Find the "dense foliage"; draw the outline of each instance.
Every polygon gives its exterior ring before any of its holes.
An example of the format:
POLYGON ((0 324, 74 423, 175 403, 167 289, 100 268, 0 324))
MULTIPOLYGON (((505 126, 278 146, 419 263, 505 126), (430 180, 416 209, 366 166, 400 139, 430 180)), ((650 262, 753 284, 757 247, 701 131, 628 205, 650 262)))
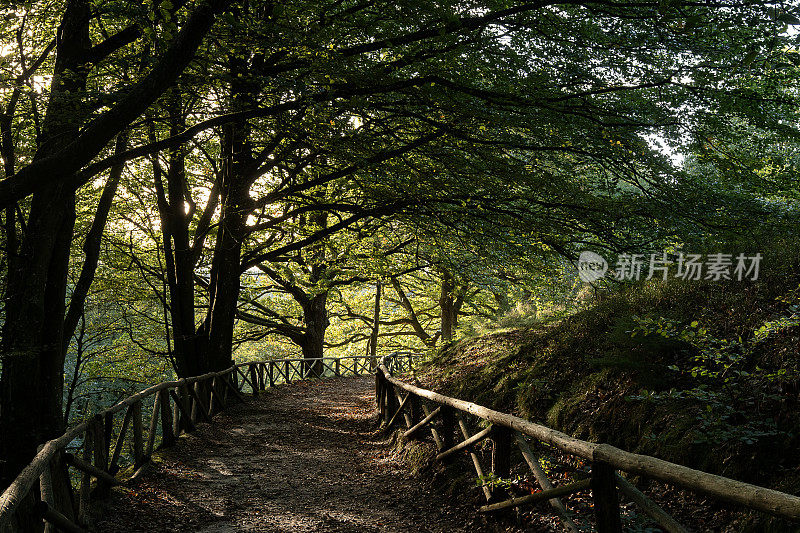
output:
POLYGON ((60 433, 66 423, 168 374, 186 376, 226 368, 233 359, 300 352, 310 360, 328 354, 438 348, 498 317, 567 310, 588 297, 570 262, 585 248, 618 252, 733 245, 755 219, 771 224, 770 237, 786 236, 796 211, 796 117, 796 5, 777 1, 622 1, 462 2, 304 1, 284 3, 256 0, 163 1, 63 0, 3 6, 0 18, 0 148, 5 176, 0 181, 2 326, 0 396, 0 487, 29 461, 39 443, 60 433))

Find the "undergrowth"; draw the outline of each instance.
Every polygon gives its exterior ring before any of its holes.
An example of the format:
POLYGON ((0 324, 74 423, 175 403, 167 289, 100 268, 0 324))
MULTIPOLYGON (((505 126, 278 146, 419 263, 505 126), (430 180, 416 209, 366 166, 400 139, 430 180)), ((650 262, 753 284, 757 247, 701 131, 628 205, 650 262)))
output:
POLYGON ((800 440, 800 369, 796 352, 800 334, 800 268, 786 263, 755 282, 690 282, 679 280, 637 283, 610 293, 588 309, 563 317, 533 321, 529 325, 462 340, 439 352, 419 375, 424 384, 439 391, 538 421, 586 440, 606 442, 635 452, 658 456, 681 464, 791 492, 800 488, 800 458, 796 453, 800 440))

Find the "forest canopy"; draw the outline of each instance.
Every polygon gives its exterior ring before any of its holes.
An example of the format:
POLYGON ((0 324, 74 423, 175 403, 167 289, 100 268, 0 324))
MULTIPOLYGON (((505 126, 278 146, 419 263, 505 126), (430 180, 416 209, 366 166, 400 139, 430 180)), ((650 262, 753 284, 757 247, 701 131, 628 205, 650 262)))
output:
POLYGON ((685 1, 387 2, 370 0, 273 2, 257 0, 162 1, 68 0, 7 4, 0 8, 0 153, 4 165, 0 189, 1 362, 0 395, 0 487, 8 484, 32 458, 38 444, 61 433, 67 423, 165 376, 192 376, 229 367, 233 359, 298 352, 310 360, 327 353, 379 353, 440 347, 479 324, 523 308, 558 307, 581 289, 572 263, 583 249, 618 252, 734 242, 761 220, 773 238, 790 236, 797 202, 797 4, 779 1, 685 1))

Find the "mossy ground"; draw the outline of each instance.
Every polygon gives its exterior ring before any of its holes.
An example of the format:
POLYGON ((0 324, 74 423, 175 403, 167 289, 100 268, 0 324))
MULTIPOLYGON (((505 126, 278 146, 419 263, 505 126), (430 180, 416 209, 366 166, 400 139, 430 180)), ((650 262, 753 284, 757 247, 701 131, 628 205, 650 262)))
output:
POLYGON ((800 330, 796 325, 777 329, 751 353, 744 368, 766 370, 787 369, 786 377, 773 384, 775 391, 762 395, 768 399, 740 413, 743 422, 758 417, 774 421, 780 434, 766 438, 720 440, 711 444, 702 437, 704 402, 686 398, 654 402, 641 399, 642 391, 684 390, 696 386, 695 379, 669 369, 670 365, 689 366, 698 349, 689 343, 656 335, 630 337, 637 317, 666 318, 684 323, 698 321, 721 339, 751 339, 761 324, 787 314, 790 304, 797 298, 798 276, 785 274, 755 282, 657 282, 638 284, 607 297, 585 310, 557 320, 543 320, 534 325, 462 340, 437 353, 416 375, 426 387, 543 423, 589 441, 610 443, 630 451, 652 455, 700 469, 796 493, 800 478, 798 393, 797 352, 800 330))

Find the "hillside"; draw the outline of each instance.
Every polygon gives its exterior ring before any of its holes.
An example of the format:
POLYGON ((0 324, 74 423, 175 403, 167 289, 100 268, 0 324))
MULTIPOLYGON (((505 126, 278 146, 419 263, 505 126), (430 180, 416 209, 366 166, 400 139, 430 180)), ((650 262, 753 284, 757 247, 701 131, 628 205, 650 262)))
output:
POLYGON ((540 321, 529 326, 506 329, 453 344, 440 351, 417 376, 426 387, 538 421, 591 442, 606 442, 634 452, 649 454, 700 469, 795 493, 800 489, 799 433, 797 348, 800 337, 797 301, 797 277, 785 276, 743 286, 734 282, 715 283, 663 282, 634 285, 565 318, 540 321))

